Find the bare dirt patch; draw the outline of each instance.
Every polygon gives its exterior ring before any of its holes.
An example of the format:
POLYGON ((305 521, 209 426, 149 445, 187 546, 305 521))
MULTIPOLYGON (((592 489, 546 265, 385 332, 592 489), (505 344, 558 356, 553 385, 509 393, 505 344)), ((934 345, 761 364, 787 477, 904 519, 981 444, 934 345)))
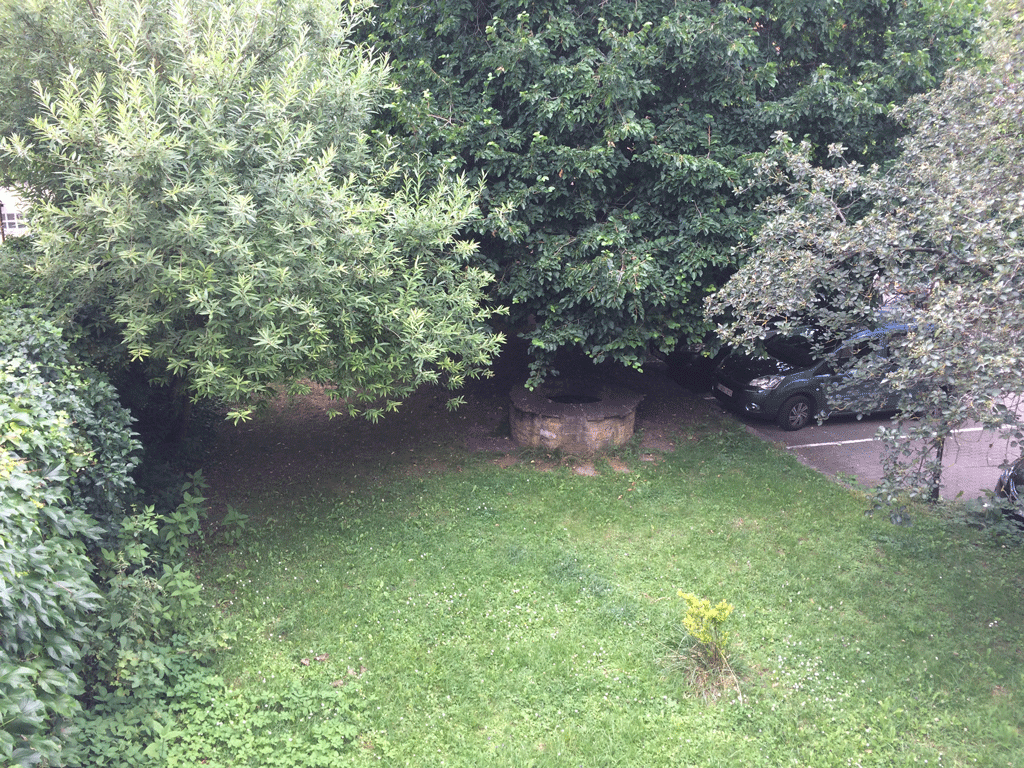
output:
POLYGON ((627 473, 630 471, 630 467, 624 459, 612 456, 606 459, 607 464, 612 471, 620 473, 627 473))
MULTIPOLYGON (((240 503, 250 498, 271 498, 276 494, 293 495, 297 489, 328 493, 382 480, 397 473, 427 474, 444 471, 460 471, 462 464, 481 454, 494 454, 492 461, 503 468, 523 464, 542 470, 564 465, 585 465, 579 457, 566 457, 521 449, 512 442, 508 425, 509 390, 526 378, 525 367, 498 366, 495 378, 471 383, 461 392, 467 403, 452 412, 445 406, 453 393, 439 387, 424 387, 407 400, 398 412, 385 416, 376 424, 344 414, 327 418, 336 405, 320 387, 304 398, 280 397, 253 421, 235 426, 227 422, 219 426, 214 457, 206 470, 215 504, 240 503)), ((622 452, 597 464, 587 460, 594 475, 606 464, 612 472, 628 471, 631 461, 655 461, 690 438, 704 431, 719 418, 717 409, 671 378, 663 367, 653 367, 642 373, 621 370, 613 373, 619 382, 645 395, 636 412, 636 437, 627 459, 622 452)))

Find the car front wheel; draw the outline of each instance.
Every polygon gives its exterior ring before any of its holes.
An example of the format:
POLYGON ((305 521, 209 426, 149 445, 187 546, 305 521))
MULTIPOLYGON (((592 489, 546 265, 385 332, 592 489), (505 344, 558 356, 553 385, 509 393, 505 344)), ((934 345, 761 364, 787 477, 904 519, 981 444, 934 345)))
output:
POLYGON ((779 412, 777 419, 778 426, 787 431, 794 431, 799 430, 806 426, 812 418, 813 402, 807 396, 799 395, 788 399, 783 405, 779 412))

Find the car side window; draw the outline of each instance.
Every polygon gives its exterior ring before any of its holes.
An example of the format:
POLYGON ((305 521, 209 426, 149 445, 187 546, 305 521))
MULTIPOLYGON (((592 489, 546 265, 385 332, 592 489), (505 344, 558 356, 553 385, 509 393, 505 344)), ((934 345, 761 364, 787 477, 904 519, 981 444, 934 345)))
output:
POLYGON ((865 340, 854 347, 852 351, 854 357, 859 358, 866 357, 874 351, 870 340, 865 340))
POLYGON ((839 361, 844 364, 855 358, 862 358, 871 352, 871 346, 869 341, 863 341, 853 344, 844 344, 836 353, 839 361))

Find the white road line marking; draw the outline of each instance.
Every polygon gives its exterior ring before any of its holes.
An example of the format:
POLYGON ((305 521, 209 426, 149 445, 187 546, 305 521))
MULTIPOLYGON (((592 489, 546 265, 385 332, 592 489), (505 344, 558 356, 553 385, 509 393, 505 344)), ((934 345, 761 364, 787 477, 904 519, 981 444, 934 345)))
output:
MULTIPOLYGON (((787 450, 794 450, 798 449, 847 445, 877 441, 880 438, 874 437, 868 438, 840 441, 826 442, 788 446, 787 450)), ((969 432, 977 432, 984 431, 984 427, 972 427, 953 430, 952 434, 957 434, 969 432)))
POLYGON ((868 438, 852 440, 816 443, 791 446, 787 446, 787 449, 794 450, 804 448, 810 448, 847 445, 859 443, 864 443, 876 441, 878 438, 871 437, 873 438, 868 438))

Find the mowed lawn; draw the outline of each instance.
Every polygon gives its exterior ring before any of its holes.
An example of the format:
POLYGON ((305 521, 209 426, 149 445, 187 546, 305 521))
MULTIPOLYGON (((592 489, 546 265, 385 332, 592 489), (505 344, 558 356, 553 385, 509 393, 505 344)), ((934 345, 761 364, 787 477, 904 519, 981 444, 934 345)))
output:
MULTIPOLYGON (((260 734, 272 739, 275 765, 509 766, 1024 766, 1023 557, 1018 540, 945 521, 940 513, 916 513, 909 528, 866 513, 865 496, 837 485, 733 426, 711 423, 653 462, 626 454, 627 471, 598 460, 596 477, 576 475, 566 463, 547 465, 524 454, 513 467, 497 466, 489 455, 464 455, 448 471, 394 471, 390 479, 319 488, 312 484, 234 504, 249 519, 236 544, 210 548, 203 579, 237 638, 218 666, 233 695, 300 701, 279 718, 270 703, 259 722, 213 714, 189 724, 189 739, 206 765, 269 765, 259 754, 260 734), (685 641, 681 590, 731 604, 729 657, 738 685, 695 689, 678 654, 685 641), (245 739, 224 738, 225 727, 244 730, 245 739)), ((209 712, 231 711, 213 701, 209 712)))

